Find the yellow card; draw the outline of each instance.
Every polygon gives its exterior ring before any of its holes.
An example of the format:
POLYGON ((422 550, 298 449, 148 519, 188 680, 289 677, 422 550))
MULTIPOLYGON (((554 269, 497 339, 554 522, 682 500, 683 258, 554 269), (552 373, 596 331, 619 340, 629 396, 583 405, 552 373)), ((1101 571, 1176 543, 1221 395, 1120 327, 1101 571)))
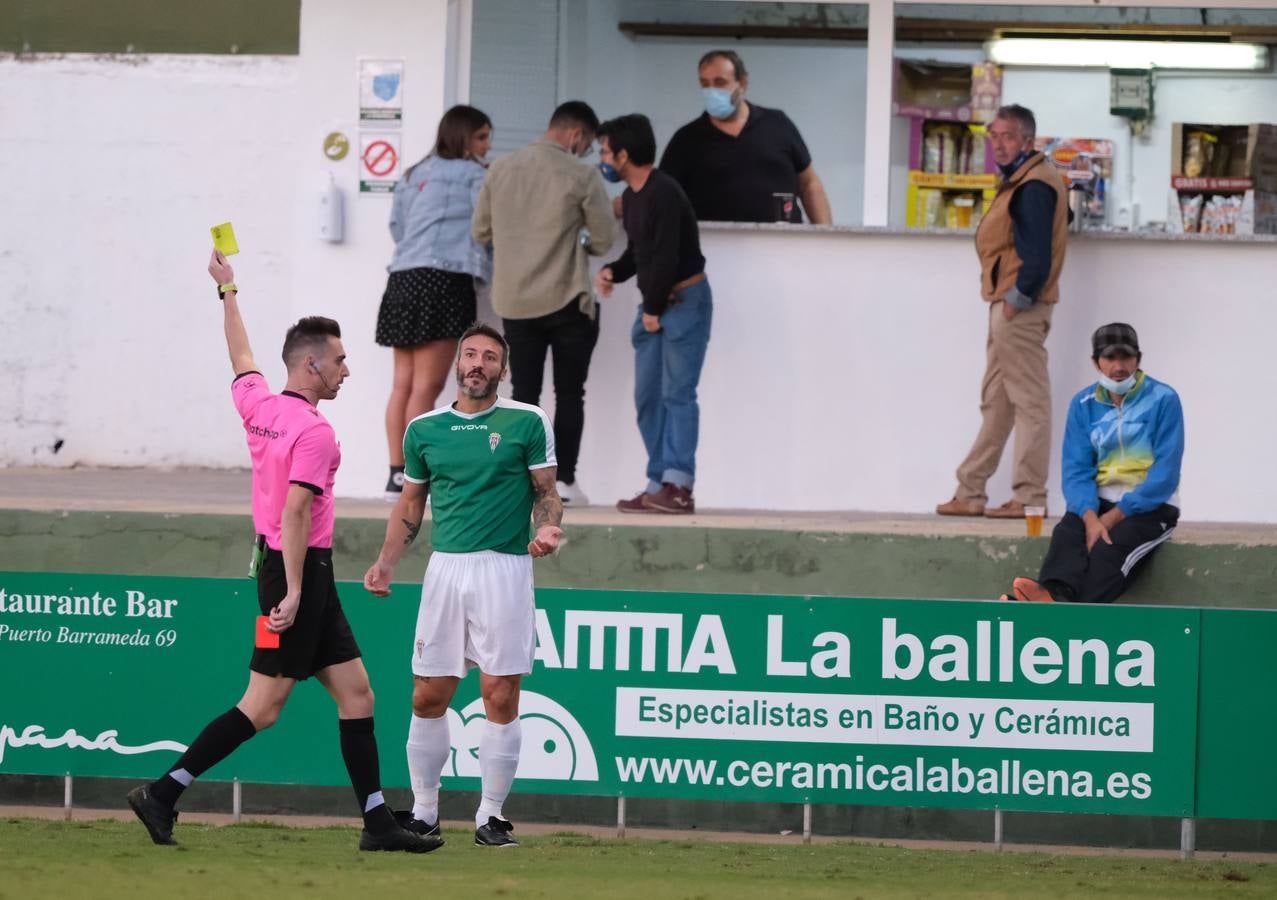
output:
POLYGON ((239 252, 239 249, 231 222, 227 222, 210 228, 215 248, 225 256, 233 255, 239 252))

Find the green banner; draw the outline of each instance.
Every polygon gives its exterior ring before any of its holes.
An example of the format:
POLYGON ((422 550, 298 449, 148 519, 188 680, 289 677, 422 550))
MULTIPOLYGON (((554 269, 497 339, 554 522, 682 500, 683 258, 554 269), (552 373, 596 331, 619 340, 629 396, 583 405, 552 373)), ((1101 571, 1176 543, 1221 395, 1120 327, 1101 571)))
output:
MULTIPOLYGON (((536 666, 525 682, 521 709, 524 743, 516 789, 524 792, 1186 816, 1194 812, 1201 611, 1192 609, 563 590, 540 590, 536 666)), ((8 573, 0 577, 0 773, 155 777, 208 720, 238 700, 252 646, 255 585, 247 580, 8 573)), ((377 728, 387 786, 408 785, 403 749, 410 712, 410 661, 419 587, 399 584, 389 599, 373 598, 352 582, 340 589, 377 694, 377 728)), ((318 683, 298 687, 277 726, 246 744, 207 778, 271 783, 344 784, 334 707, 318 683)), ((483 717, 476 676, 469 677, 448 714, 454 751, 444 787, 478 787, 477 741, 483 717)))
POLYGON ((1202 610, 1202 641, 1199 701, 1199 735, 1197 769, 1197 815, 1204 818, 1231 818, 1277 820, 1277 768, 1272 761, 1277 742, 1277 625, 1277 610, 1202 610))

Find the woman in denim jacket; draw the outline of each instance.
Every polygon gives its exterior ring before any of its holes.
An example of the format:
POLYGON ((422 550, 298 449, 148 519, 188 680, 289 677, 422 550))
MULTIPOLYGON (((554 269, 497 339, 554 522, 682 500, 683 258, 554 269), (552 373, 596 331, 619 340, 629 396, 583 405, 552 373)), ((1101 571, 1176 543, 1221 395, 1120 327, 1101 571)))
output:
POLYGON ((461 333, 477 318, 475 280, 488 281, 491 275, 491 252, 475 243, 470 236, 472 214, 486 171, 485 157, 491 145, 492 127, 489 117, 474 107, 459 105, 448 110, 440 121, 436 143, 431 153, 408 170, 395 189, 389 227, 396 244, 378 316, 375 337, 377 344, 394 348, 394 380, 385 416, 391 473, 386 486, 387 499, 396 501, 403 490, 403 438, 407 422, 431 409, 447 382, 461 333))

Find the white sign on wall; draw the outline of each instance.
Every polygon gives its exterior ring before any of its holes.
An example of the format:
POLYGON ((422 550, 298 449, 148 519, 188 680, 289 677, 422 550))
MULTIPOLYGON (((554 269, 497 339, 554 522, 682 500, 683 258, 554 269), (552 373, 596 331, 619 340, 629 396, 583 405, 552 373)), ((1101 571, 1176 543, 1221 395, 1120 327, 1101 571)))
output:
POLYGON ((402 100, 404 65, 403 60, 359 60, 360 123, 380 124, 398 128, 402 120, 402 100))

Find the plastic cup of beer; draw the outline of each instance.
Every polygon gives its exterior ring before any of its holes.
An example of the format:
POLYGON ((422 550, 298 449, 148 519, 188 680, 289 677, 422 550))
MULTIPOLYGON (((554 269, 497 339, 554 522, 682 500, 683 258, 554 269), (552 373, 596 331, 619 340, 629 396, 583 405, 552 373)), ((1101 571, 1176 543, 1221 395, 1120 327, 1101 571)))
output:
POLYGON ((1025 508, 1026 534, 1031 537, 1039 537, 1042 533, 1043 522, 1045 517, 1045 507, 1026 507, 1025 508))
POLYGON ((974 199, 970 197, 960 197, 952 201, 956 212, 957 227, 962 228, 970 228, 972 224, 972 218, 974 206, 974 199))

